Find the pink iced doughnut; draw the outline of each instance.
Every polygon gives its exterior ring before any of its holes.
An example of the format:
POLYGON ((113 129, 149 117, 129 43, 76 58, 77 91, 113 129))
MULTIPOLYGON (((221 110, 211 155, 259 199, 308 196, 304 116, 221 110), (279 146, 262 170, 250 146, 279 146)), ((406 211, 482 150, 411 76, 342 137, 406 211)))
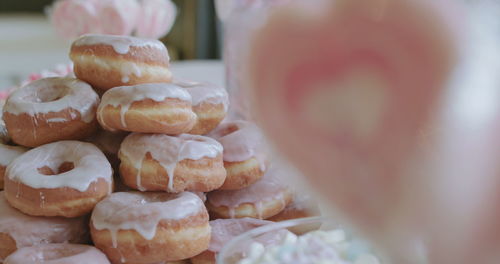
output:
POLYGON ((4 264, 24 264, 28 263, 45 264, 85 264, 89 263, 96 264, 111 264, 103 253, 94 247, 86 245, 70 244, 43 244, 38 246, 26 247, 18 250, 12 254, 5 260, 4 264))
POLYGON ((135 28, 139 18, 140 6, 137 0, 101 0, 97 5, 99 21, 101 25, 101 33, 105 34, 118 35, 130 35, 135 28))
POLYGON ((170 0, 141 0, 141 8, 136 30, 136 35, 140 37, 155 38, 160 38, 166 35, 171 29, 175 21, 177 9, 174 3, 170 0))
POLYGON ((267 219, 281 212, 292 200, 292 194, 290 189, 284 182, 284 175, 280 175, 280 170, 273 168, 266 173, 260 180, 246 188, 238 190, 218 190, 208 193, 206 205, 210 213, 213 218, 241 218, 248 217, 260 219, 267 219))
POLYGON ((95 4, 95 0, 90 1, 86 0, 59 0, 54 4, 51 15, 51 21, 57 33, 61 36, 67 39, 71 39, 87 33, 100 33, 100 28, 99 21, 95 4))

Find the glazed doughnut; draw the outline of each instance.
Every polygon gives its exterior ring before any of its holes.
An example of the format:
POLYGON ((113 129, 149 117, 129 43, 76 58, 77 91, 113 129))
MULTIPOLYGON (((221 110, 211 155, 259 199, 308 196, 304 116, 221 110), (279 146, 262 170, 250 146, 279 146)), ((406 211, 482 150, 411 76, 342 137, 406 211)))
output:
POLYGON ((129 133, 121 131, 116 132, 112 132, 104 130, 100 130, 85 141, 93 144, 99 148, 106 156, 112 165, 113 169, 118 168, 119 162, 117 155, 121 144, 124 139, 129 133))
POLYGON ((0 264, 9 255, 19 248, 32 246, 42 243, 63 243, 67 242, 80 243, 84 243, 88 242, 88 222, 86 217, 73 218, 51 217, 39 217, 26 215, 11 207, 6 200, 4 195, 5 191, 0 191, 0 264))
POLYGON ((132 188, 144 191, 165 191, 175 193, 185 191, 207 192, 219 188, 224 182, 226 175, 222 159, 222 146, 212 138, 202 136, 183 134, 176 137, 159 134, 143 134, 133 133, 126 137, 122 144, 119 152, 120 166, 120 174, 125 184, 132 188))
POLYGON ((100 104, 97 111, 98 121, 104 129, 112 131, 121 130, 135 132, 169 134, 180 134, 190 131, 195 124, 196 120, 196 114, 192 111, 191 102, 191 97, 187 91, 177 85, 165 83, 156 83, 154 84, 143 84, 132 86, 124 86, 112 88, 104 93, 100 104))
POLYGON ((113 184, 111 166, 102 152, 92 144, 75 141, 61 141, 47 144, 28 151, 11 162, 7 168, 5 178, 5 194, 6 198, 12 206, 29 215, 42 216, 54 216, 75 217, 87 214, 92 210, 96 203, 112 192, 113 184))
POLYGON ((4 179, 5 171, 8 165, 16 158, 28 150, 22 147, 6 145, 7 144, 0 143, 0 190, 2 190, 4 185, 4 179))
POLYGON ((146 192, 118 192, 109 196, 96 205, 91 217, 91 234, 94 244, 103 251, 113 263, 128 263, 141 264, 183 260, 195 256, 208 248, 210 236, 209 216, 203 203, 196 194, 188 192, 177 194, 146 192))
MULTIPOLYGON (((320 209, 316 200, 306 194, 295 193, 293 197, 293 201, 285 207, 285 209, 276 215, 269 218, 267 220, 278 222, 288 220, 308 217, 319 216, 321 215, 320 209)), ((296 234, 302 234, 319 229, 321 225, 320 223, 311 223, 313 224, 301 225, 287 228, 292 232, 296 234)))
POLYGON ((261 226, 273 223, 273 222, 264 220, 260 220, 251 218, 243 218, 239 219, 219 219, 210 221, 211 231, 212 229, 210 243, 208 249, 195 257, 191 258, 191 264, 215 264, 217 255, 222 249, 226 243, 227 243, 237 236, 238 236, 248 231, 261 226))
POLYGON ((30 147, 34 147, 55 141, 73 139, 82 139, 92 134, 97 129, 96 111, 99 100, 98 95, 93 91, 91 86, 86 83, 74 78, 52 77, 34 81, 27 85, 16 90, 9 96, 3 109, 3 119, 9 134, 13 141, 17 144, 30 147))
POLYGON ((276 222, 283 221, 293 219, 309 217, 318 216, 320 215, 320 211, 318 205, 316 201, 309 196, 311 195, 303 194, 295 193, 295 194, 291 203, 289 203, 285 209, 278 214, 267 219, 276 222))
POLYGON ((207 194, 207 207, 211 215, 215 218, 239 218, 248 217, 260 219, 266 219, 280 213, 292 200, 292 194, 289 188, 282 183, 283 179, 279 177, 277 169, 274 169, 267 172, 260 180, 246 188, 239 190, 219 190, 211 192, 207 194))
POLYGON ((224 149, 223 155, 224 163, 227 172, 227 176, 226 180, 220 189, 223 190, 236 190, 244 188, 252 184, 261 178, 265 173, 268 162, 264 145, 264 139, 262 134, 257 126, 247 121, 234 121, 223 123, 209 134, 221 143, 224 149))
POLYGON ((110 263, 106 256, 100 251, 94 247, 88 245, 70 244, 43 244, 34 246, 21 248, 9 256, 5 260, 4 264, 24 264, 28 263, 45 264, 86 264, 90 263, 95 264, 110 264, 110 263))
POLYGON ((111 165, 113 172, 114 191, 127 191, 131 190, 128 186, 124 185, 120 178, 119 173, 119 166, 120 162, 118 158, 118 152, 121 144, 124 139, 129 133, 122 131, 115 132, 111 132, 104 130, 100 130, 95 134, 86 140, 86 142, 92 143, 100 149, 104 153, 111 165))
POLYGON ((226 117, 229 101, 227 92, 224 88, 212 84, 181 80, 175 80, 174 83, 186 89, 192 97, 192 102, 193 110, 197 117, 197 120, 195 125, 189 133, 202 135, 206 134, 216 128, 222 120, 226 117))
POLYGON ((167 50, 164 44, 158 40, 144 39, 126 36, 104 35, 89 34, 82 36, 73 42, 70 53, 70 57, 74 64, 74 70, 76 77, 89 83, 95 88, 105 90, 124 85, 132 85, 144 83, 151 83, 170 82, 172 74, 169 69, 169 58, 167 50))

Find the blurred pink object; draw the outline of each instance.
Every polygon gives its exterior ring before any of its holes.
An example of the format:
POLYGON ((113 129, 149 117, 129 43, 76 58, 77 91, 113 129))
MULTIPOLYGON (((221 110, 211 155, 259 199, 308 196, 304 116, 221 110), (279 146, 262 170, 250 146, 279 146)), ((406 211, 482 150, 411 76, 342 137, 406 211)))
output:
POLYGON ((57 33, 64 38, 71 40, 81 35, 90 33, 99 34, 122 35, 136 35, 140 37, 153 38, 160 38, 167 34, 171 29, 175 21, 177 10, 175 4, 170 0, 58 0, 49 11, 49 15, 57 33))
POLYGON ((140 6, 137 0, 101 0, 97 2, 98 10, 98 16, 99 18, 101 31, 99 33, 105 34, 118 35, 131 35, 136 26, 137 25, 140 11, 140 6))
POLYGON ((174 3, 170 0, 141 0, 141 6, 136 31, 136 35, 140 37, 153 38, 160 38, 166 35, 171 29, 175 21, 177 9, 174 3))
POLYGON ((54 4, 50 13, 51 19, 57 33, 64 38, 68 39, 72 39, 87 33, 100 33, 100 24, 98 15, 98 11, 95 4, 99 0, 58 0, 54 4))
POLYGON ((302 171, 315 188, 351 223, 375 241, 378 246, 390 250, 395 263, 426 263, 417 258, 423 255, 416 246, 425 235, 431 225, 425 220, 431 220, 432 203, 423 204, 418 201, 426 196, 426 188, 416 189, 416 182, 422 178, 420 163, 414 164, 421 151, 421 138, 433 121, 459 57, 459 39, 454 28, 461 23, 448 13, 459 9, 452 1, 416 0, 359 0, 319 1, 299 1, 293 5, 280 8, 266 20, 251 41, 247 67, 240 71, 247 74, 242 77, 252 100, 256 118, 280 152, 302 171))

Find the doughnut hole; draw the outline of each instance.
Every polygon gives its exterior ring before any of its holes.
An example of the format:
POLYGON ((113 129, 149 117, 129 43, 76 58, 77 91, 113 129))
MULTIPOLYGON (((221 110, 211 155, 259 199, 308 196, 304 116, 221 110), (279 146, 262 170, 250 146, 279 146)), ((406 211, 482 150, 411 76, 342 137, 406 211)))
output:
POLYGON ((67 86, 58 84, 52 85, 43 84, 33 88, 33 93, 22 98, 25 100, 34 103, 42 103, 53 102, 58 100, 62 98, 68 94, 68 90, 67 86))
POLYGON ((54 171, 48 166, 44 166, 42 167, 37 169, 41 174, 49 176, 61 174, 72 170, 76 167, 75 166, 73 162, 64 162, 56 169, 58 170, 54 171))

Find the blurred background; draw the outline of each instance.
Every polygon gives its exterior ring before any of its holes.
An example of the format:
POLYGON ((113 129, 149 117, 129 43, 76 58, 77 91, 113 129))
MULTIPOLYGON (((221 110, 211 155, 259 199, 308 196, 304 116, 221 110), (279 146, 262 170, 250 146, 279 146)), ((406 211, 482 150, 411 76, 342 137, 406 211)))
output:
MULTIPOLYGON (((69 62, 68 55, 70 42, 63 40, 56 35, 46 14, 47 7, 55 1, 51 0, 0 0, 0 89, 18 82, 24 78, 26 74, 42 70, 57 64, 69 62)), ((197 60, 219 60, 221 55, 222 32, 220 23, 215 16, 214 0, 173 0, 178 8, 178 14, 172 30, 167 36, 161 39, 167 45, 172 61, 197 60)))

